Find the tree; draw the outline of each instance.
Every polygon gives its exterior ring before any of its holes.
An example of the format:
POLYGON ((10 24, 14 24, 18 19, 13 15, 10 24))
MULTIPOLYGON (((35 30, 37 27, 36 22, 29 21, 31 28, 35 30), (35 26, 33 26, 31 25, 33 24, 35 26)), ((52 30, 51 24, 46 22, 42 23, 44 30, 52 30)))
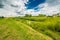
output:
POLYGON ((4 18, 4 16, 0 16, 0 18, 4 18))
POLYGON ((60 13, 57 13, 58 16, 60 16, 60 13))
POLYGON ((29 14, 25 14, 25 17, 31 17, 33 15, 29 14))
POLYGON ((37 15, 43 17, 47 15, 41 14, 37 15))

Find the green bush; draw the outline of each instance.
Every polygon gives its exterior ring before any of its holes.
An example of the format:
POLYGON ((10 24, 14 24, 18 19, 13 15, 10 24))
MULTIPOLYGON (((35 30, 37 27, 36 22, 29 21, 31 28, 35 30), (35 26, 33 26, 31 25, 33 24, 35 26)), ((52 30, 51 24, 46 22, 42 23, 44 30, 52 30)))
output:
POLYGON ((29 14, 25 14, 25 17, 31 17, 33 15, 29 14))
POLYGON ((47 15, 41 14, 40 14, 37 16, 44 17, 47 15))
POLYGON ((0 16, 0 18, 4 18, 4 16, 0 16))

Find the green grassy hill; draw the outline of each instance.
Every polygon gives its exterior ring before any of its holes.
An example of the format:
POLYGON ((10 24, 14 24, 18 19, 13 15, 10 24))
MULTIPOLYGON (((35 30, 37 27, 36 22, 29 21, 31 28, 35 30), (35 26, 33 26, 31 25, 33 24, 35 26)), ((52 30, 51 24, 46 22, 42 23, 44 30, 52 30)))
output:
POLYGON ((49 17, 14 17, 16 18, 11 17, 9 18, 0 18, 0 40, 60 40, 60 17, 53 17, 55 18, 51 17, 53 18, 49 17))

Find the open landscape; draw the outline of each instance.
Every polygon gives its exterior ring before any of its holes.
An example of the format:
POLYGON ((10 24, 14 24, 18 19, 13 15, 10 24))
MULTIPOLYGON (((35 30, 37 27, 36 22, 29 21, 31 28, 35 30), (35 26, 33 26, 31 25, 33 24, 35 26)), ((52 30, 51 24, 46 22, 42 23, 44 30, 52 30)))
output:
POLYGON ((0 40, 60 40, 60 0, 0 0, 0 40))
POLYGON ((0 40, 60 40, 60 17, 58 16, 40 16, 42 17, 38 16, 30 16, 32 17, 28 16, 30 17, 0 17, 0 40))

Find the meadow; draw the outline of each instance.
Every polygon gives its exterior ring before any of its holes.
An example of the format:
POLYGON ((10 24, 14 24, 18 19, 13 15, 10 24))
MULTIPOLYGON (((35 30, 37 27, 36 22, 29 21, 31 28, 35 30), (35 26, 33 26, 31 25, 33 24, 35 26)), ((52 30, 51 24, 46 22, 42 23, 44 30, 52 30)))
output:
POLYGON ((33 16, 31 17, 0 17, 0 40, 60 40, 60 17, 54 17, 50 16, 52 17, 47 16, 43 17, 45 16, 39 17, 41 16, 33 16))

